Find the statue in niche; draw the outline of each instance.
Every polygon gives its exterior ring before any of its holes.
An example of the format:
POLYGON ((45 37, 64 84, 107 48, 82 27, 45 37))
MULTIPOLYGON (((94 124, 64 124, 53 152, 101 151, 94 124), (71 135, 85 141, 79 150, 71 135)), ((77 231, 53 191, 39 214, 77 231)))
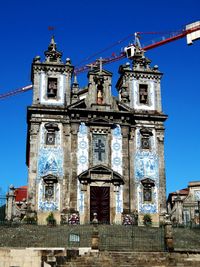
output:
POLYGON ((97 104, 102 104, 103 102, 103 96, 102 89, 103 89, 102 85, 98 85, 97 88, 97 104))
POLYGON ((96 77, 95 76, 94 80, 97 86, 97 104, 103 104, 103 88, 104 78, 100 75, 96 77))

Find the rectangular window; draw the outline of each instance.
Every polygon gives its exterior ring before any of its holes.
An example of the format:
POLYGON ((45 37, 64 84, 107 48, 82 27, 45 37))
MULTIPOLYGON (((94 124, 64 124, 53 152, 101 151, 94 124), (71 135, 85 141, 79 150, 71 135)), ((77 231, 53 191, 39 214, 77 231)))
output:
POLYGON ((56 98, 57 96, 57 88, 58 90, 57 85, 57 78, 48 78, 47 93, 47 97, 50 98, 56 98))
POLYGON ((148 102, 148 85, 146 84, 139 84, 139 100, 140 104, 146 104, 147 106, 148 102))

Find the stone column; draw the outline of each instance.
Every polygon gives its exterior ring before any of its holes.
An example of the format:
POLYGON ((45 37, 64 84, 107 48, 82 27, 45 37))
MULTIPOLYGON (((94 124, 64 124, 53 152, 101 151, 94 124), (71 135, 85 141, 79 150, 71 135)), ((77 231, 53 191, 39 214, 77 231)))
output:
POLYGON ((164 235, 165 243, 165 247, 167 251, 172 252, 174 249, 173 234, 172 221, 171 223, 169 214, 166 214, 164 224, 164 235))
POLYGON ((92 222, 93 226, 92 241, 92 247, 90 248, 97 250, 99 249, 99 239, 98 224, 97 213, 94 213, 94 218, 92 222))
POLYGON ((10 221, 14 218, 13 217, 15 211, 14 208, 15 202, 15 198, 14 191, 15 189, 13 185, 10 185, 9 189, 9 193, 8 191, 6 198, 7 196, 6 207, 6 218, 9 222, 10 221))
POLYGON ((179 197, 179 192, 177 192, 177 197, 174 199, 176 211, 176 220, 178 224, 182 224, 183 222, 183 202, 180 196, 179 197))

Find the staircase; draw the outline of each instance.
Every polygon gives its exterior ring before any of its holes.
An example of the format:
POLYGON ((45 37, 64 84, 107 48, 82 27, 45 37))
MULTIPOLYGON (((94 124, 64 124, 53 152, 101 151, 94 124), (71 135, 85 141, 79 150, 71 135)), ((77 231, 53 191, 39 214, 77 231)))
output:
POLYGON ((169 267, 200 267, 200 254, 177 253, 155 252, 92 252, 84 255, 73 258, 64 264, 58 265, 58 267, 169 267))

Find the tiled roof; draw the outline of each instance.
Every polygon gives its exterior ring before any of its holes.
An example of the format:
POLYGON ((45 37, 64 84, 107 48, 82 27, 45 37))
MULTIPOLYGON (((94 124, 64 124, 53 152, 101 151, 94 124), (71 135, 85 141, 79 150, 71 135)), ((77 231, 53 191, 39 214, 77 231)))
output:
POLYGON ((182 189, 171 193, 171 195, 179 195, 177 194, 182 195, 188 195, 189 191, 189 188, 184 188, 186 189, 182 189))

